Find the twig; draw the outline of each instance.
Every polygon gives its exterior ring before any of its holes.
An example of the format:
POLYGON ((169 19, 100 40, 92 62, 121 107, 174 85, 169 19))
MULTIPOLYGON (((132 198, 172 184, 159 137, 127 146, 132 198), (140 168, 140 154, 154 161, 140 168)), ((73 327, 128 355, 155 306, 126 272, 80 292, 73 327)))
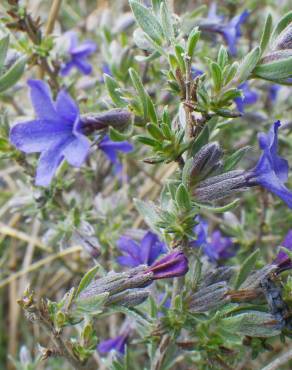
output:
POLYGON ((261 369, 262 370, 276 370, 281 368, 279 367, 285 364, 289 361, 292 360, 292 350, 289 351, 285 353, 281 356, 274 360, 269 364, 261 369))
POLYGON ((43 244, 40 240, 36 238, 32 239, 30 236, 23 232, 15 229, 14 228, 4 224, 0 222, 0 234, 1 234, 27 242, 32 242, 39 248, 47 252, 52 252, 52 249, 43 244))
POLYGON ((49 256, 35 263, 30 265, 27 269, 23 270, 21 270, 17 272, 5 279, 0 282, 0 289, 2 288, 13 281, 30 272, 34 271, 47 264, 48 264, 57 259, 62 258, 67 255, 70 254, 82 251, 82 247, 80 246, 74 246, 58 253, 49 256))
POLYGON ((48 20, 46 26, 45 32, 45 36, 46 36, 50 35, 53 31, 56 19, 57 19, 59 12, 61 6, 62 0, 54 0, 51 7, 49 14, 48 20))
POLYGON ((159 345, 159 346, 156 351, 153 362, 151 365, 151 370, 159 370, 161 369, 166 356, 168 347, 171 339, 170 335, 167 334, 163 336, 159 345))

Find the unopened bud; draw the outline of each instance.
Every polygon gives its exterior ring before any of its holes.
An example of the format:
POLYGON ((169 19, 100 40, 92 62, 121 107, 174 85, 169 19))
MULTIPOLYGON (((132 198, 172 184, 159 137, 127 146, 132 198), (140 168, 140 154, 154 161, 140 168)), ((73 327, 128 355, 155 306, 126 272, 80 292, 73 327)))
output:
POLYGON ((132 118, 132 114, 128 110, 122 109, 113 109, 106 112, 94 114, 88 114, 81 117, 82 129, 83 133, 88 135, 97 130, 101 130, 109 128, 110 126, 117 130, 124 130, 130 123, 132 118))
POLYGON ((132 290, 129 290, 109 297, 106 303, 107 306, 113 304, 129 307, 133 307, 138 305, 142 303, 149 297, 150 291, 146 290, 141 290, 136 289, 132 290))
POLYGON ((200 149, 193 159, 191 159, 189 164, 186 168, 187 173, 185 173, 187 185, 191 187, 201 180, 205 178, 212 173, 222 165, 220 159, 223 153, 218 143, 214 142, 205 145, 200 149))
POLYGON ((271 337, 280 334, 281 330, 281 324, 275 319, 273 315, 264 312, 254 311, 250 311, 248 312, 229 317, 221 320, 222 327, 227 331, 241 335, 245 335, 253 337, 271 337))
POLYGON ((230 171, 220 175, 209 178, 206 180, 199 183, 199 187, 194 190, 193 194, 198 201, 212 201, 221 199, 231 195, 238 191, 244 191, 247 187, 247 181, 243 171, 239 170, 230 171))
POLYGON ((128 289, 132 289, 145 286, 151 282, 153 274, 146 271, 147 266, 142 265, 137 268, 121 273, 111 273, 107 276, 103 278, 94 281, 89 284, 87 288, 80 293, 79 298, 81 300, 107 292, 111 296, 115 294, 120 293, 128 289))
POLYGON ((280 50, 274 51, 268 54, 263 58, 262 59, 260 65, 262 65, 267 64, 272 62, 277 61, 284 59, 286 59, 292 56, 292 49, 282 49, 284 50, 280 50))
POLYGON ((174 252, 167 255, 159 260, 148 268, 148 269, 144 272, 148 274, 149 272, 153 274, 152 279, 154 280, 158 279, 171 278, 185 275, 188 270, 188 260, 186 256, 185 256, 183 252, 174 252))
POLYGON ((280 34, 276 39, 273 45, 273 49, 275 50, 286 49, 292 49, 292 23, 286 27, 280 34))
POLYGON ((227 296, 228 288, 227 284, 224 280, 223 282, 219 282, 199 290, 198 292, 192 295, 191 299, 189 303, 189 311, 194 313, 197 312, 204 312, 208 311, 212 309, 218 308, 229 301, 229 297, 227 296))

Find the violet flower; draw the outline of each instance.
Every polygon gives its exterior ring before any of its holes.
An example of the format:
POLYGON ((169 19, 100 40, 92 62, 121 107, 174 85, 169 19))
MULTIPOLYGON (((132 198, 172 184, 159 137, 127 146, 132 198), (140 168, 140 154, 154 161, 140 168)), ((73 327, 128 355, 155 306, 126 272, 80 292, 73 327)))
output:
POLYGON ((152 279, 155 280, 160 279, 177 277, 182 276, 186 274, 188 270, 188 260, 186 256, 185 256, 183 252, 174 252, 167 255, 156 262, 148 268, 145 273, 153 272, 153 276, 152 279))
POLYGON ((240 113, 244 113, 244 110, 246 105, 250 105, 256 103, 258 99, 258 95, 255 91, 250 89, 248 84, 249 83, 245 82, 237 87, 242 91, 243 95, 243 97, 238 97, 234 99, 236 105, 238 110, 240 113))
POLYGON ((263 152, 255 168, 246 173, 247 185, 249 186, 260 185, 262 186, 279 197, 287 204, 289 208, 292 208, 292 192, 284 185, 287 181, 289 168, 287 160, 286 160, 278 155, 278 130, 281 124, 280 121, 276 121, 272 126, 268 134, 260 133, 258 136, 259 145, 263 152))
POLYGON ((115 171, 116 173, 120 172, 122 166, 119 160, 118 156, 118 152, 128 153, 132 151, 134 149, 133 145, 126 141, 116 142, 110 140, 109 136, 105 135, 103 139, 99 142, 98 147, 99 149, 103 151, 103 152, 112 164, 115 165, 115 171))
POLYGON ((235 250, 234 245, 230 237, 224 237, 220 231, 216 229, 212 234, 210 239, 208 236, 208 222, 200 218, 198 219, 199 223, 194 227, 194 231, 197 235, 197 239, 189 244, 192 247, 200 247, 212 262, 216 262, 217 261, 232 258, 235 254, 235 250))
POLYGON ((273 84, 269 86, 268 93, 268 97, 271 103, 275 103, 277 99, 279 90, 281 89, 281 86, 277 84, 273 84))
POLYGON ((124 355, 125 353, 125 349, 127 342, 129 338, 129 331, 127 330, 122 333, 122 334, 117 336, 113 338, 110 338, 101 342, 98 346, 98 351, 103 355, 105 355, 111 351, 115 351, 119 353, 117 354, 124 355))
POLYGON ((162 254, 168 252, 164 243, 160 241, 157 235, 149 231, 150 232, 146 232, 140 244, 131 239, 127 237, 123 236, 118 240, 117 245, 121 252, 123 252, 123 256, 118 256, 117 260, 120 265, 131 267, 135 267, 141 265, 152 265, 158 257, 162 254))
POLYGON ((61 162, 66 159, 71 166, 80 167, 84 162, 89 152, 90 146, 90 142, 87 137, 82 134, 82 125, 78 107, 66 91, 62 90, 58 93, 55 103, 52 99, 50 90, 48 85, 42 81, 36 80, 29 80, 31 101, 35 111, 36 119, 19 123, 12 127, 10 134, 10 142, 18 149, 26 153, 41 153, 38 164, 35 183, 40 186, 48 186, 61 162))
POLYGON ((76 32, 70 31, 65 34, 68 39, 69 43, 68 55, 68 59, 61 68, 60 73, 63 77, 69 74, 72 68, 77 68, 82 74, 89 75, 92 71, 92 67, 87 60, 88 57, 96 51, 97 46, 94 42, 89 40, 82 43, 78 45, 78 40, 76 32))
POLYGON ((200 24, 201 29, 211 33, 219 33, 224 39, 228 46, 230 54, 235 57, 237 53, 236 42, 237 44, 237 39, 241 36, 241 32, 240 27, 245 21, 249 14, 247 10, 243 11, 241 14, 234 17, 228 22, 224 22, 224 17, 217 15, 217 4, 213 3, 210 8, 207 19, 200 24))
MULTIPOLYGON (((276 258, 273 263, 273 264, 277 264, 278 268, 277 272, 279 273, 292 268, 292 262, 290 258, 284 251, 280 250, 276 258)), ((292 251, 292 229, 290 229, 286 235, 284 241, 280 245, 292 251)))

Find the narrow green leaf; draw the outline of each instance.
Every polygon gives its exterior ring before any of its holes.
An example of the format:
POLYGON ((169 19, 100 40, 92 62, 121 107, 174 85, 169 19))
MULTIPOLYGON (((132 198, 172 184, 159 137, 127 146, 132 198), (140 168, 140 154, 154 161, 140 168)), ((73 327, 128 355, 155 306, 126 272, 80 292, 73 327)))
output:
POLYGON ((191 177, 190 179, 191 170, 193 166, 193 158, 189 158, 185 163, 185 164, 182 171, 182 183, 188 188, 190 183, 191 177))
POLYGON ((232 88, 228 90, 220 97, 220 99, 219 104, 222 105, 222 106, 227 104, 230 100, 234 100, 236 98, 241 96, 242 95, 241 91, 236 88, 232 88))
POLYGON ((191 208, 191 202, 189 194, 184 184, 180 184, 178 188, 177 189, 175 197, 177 205, 180 208, 186 209, 187 210, 191 208))
POLYGON ((114 141, 119 142, 127 140, 132 134, 133 132, 134 126, 132 122, 127 128, 126 130, 122 131, 122 132, 117 130, 112 127, 109 128, 109 135, 111 140, 114 141))
POLYGON ((250 75, 256 66, 259 60, 261 53, 261 51, 259 47, 255 47, 255 48, 251 50, 243 60, 240 66, 239 67, 237 75, 237 83, 239 84, 247 80, 250 75))
POLYGON ((239 149, 232 154, 228 157, 224 164, 224 171, 229 171, 233 169, 242 158, 245 154, 250 148, 250 146, 246 146, 244 147, 239 149))
POLYGON ((174 40, 174 30, 173 25, 171 12, 170 12, 169 8, 165 2, 162 2, 160 8, 160 14, 161 22, 164 34, 167 39, 171 42, 174 40))
POLYGON ((194 51, 196 47, 198 41, 200 37, 200 32, 198 27, 195 27, 191 32, 188 38, 186 50, 187 50, 187 55, 191 58, 193 58, 194 51))
POLYGON ((158 141, 146 136, 141 135, 137 135, 136 137, 135 135, 135 139, 144 144, 149 146, 156 147, 157 147, 161 144, 158 141))
POLYGON ((280 19, 275 28, 272 34, 271 39, 273 43, 275 40, 280 34, 292 21, 292 10, 291 10, 280 19))
POLYGON ((162 132, 158 126, 154 124, 150 123, 148 123, 146 127, 151 136, 155 139, 159 140, 163 140, 164 138, 164 136, 162 132))
POLYGON ((0 77, 0 93, 6 90, 15 84, 19 80, 22 75, 23 74, 26 62, 26 57, 22 57, 14 64, 13 64, 11 68, 0 77))
POLYGON ((130 0, 129 2, 134 15, 136 20, 138 24, 145 33, 153 40, 159 45, 161 45, 163 38, 163 30, 155 16, 151 11, 150 9, 144 6, 140 3, 134 0, 130 0))
POLYGON ((104 76, 105 85, 110 96, 114 104, 118 107, 124 107, 126 106, 126 102, 121 98, 119 92, 118 94, 118 89, 120 88, 117 82, 110 76, 106 74, 102 75, 104 76))
POLYGON ((214 88, 216 92, 220 91, 222 84, 222 72, 221 68, 217 63, 213 62, 212 62, 210 66, 211 73, 214 85, 214 88))
POLYGON ((192 203, 196 206, 196 207, 201 208, 212 211, 212 212, 217 213, 223 213, 235 208, 236 207, 237 207, 239 203, 239 199, 235 199, 235 200, 231 202, 224 206, 220 207, 214 207, 206 204, 195 202, 192 203))
POLYGON ((6 57, 8 49, 9 43, 9 37, 8 35, 4 37, 0 40, 0 75, 1 75, 6 57))
POLYGON ((78 297, 81 292, 89 285, 95 276, 99 268, 99 265, 96 265, 85 274, 81 280, 77 289, 76 294, 75 296, 78 297))
POLYGON ((144 113, 144 117, 146 118, 148 113, 148 109, 147 100, 148 95, 144 88, 144 87, 141 80, 136 71, 132 68, 130 68, 129 71, 130 77, 135 88, 139 96, 140 102, 142 104, 144 113))
POLYGON ((278 80, 285 79, 291 77, 292 71, 292 56, 289 57, 285 59, 281 59, 270 63, 262 64, 260 64, 255 68, 253 72, 253 76, 269 80, 278 80))
POLYGON ((231 81, 232 81, 235 76, 237 72, 239 67, 239 63, 237 62, 235 62, 231 64, 233 65, 228 66, 228 67, 226 71, 227 72, 223 71, 223 75, 225 78, 224 84, 226 85, 231 81))
POLYGON ((273 20, 271 14, 268 14, 267 18, 266 19, 264 28, 261 39, 260 44, 261 54, 263 54, 267 47, 269 43, 271 35, 272 29, 273 20))
POLYGON ((218 65, 222 68, 224 68, 228 61, 228 53, 226 49, 222 44, 221 46, 218 53, 217 61, 218 65))
POLYGON ((254 268, 260 252, 257 248, 244 262, 243 262, 236 278, 235 283, 235 289, 239 289, 239 288, 246 279, 250 273, 254 268))
POLYGON ((180 70, 184 73, 185 73, 186 69, 184 58, 184 49, 181 45, 177 44, 175 46, 175 52, 176 56, 179 66, 180 70))
POLYGON ((159 231, 159 227, 158 229, 156 225, 160 220, 160 218, 155 208, 154 204, 153 204, 149 202, 147 203, 138 199, 134 199, 134 202, 135 206, 140 214, 144 219, 148 226, 154 230, 159 231))
POLYGON ((202 147, 204 145, 208 142, 209 138, 209 129, 208 124, 205 124, 205 125, 201 132, 194 142, 191 147, 191 156, 194 156, 202 147))

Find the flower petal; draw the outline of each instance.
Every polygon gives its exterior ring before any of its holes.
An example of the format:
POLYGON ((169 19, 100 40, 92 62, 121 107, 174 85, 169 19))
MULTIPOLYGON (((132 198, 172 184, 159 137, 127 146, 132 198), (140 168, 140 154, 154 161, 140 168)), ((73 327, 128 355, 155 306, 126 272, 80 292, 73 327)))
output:
POLYGON ((92 67, 90 63, 86 60, 81 58, 75 57, 73 58, 73 62, 77 68, 80 72, 86 75, 90 74, 92 71, 92 67))
POLYGON ((90 142, 86 137, 82 135, 78 135, 77 137, 73 138, 73 140, 67 145, 63 151, 63 155, 64 155, 69 164, 75 167, 80 167, 84 162, 89 152, 90 146, 90 142))
POLYGON ((289 190, 276 175, 275 172, 270 172, 257 176, 257 182, 264 187, 279 197, 287 204, 289 208, 292 208, 292 191, 289 190))
POLYGON ((35 183, 39 186, 45 186, 43 187, 49 186, 50 183, 58 167, 64 158, 63 151, 64 147, 66 147, 72 139, 72 137, 64 140, 59 141, 41 154, 38 165, 37 170, 35 183))
POLYGON ((73 99, 71 97, 65 90, 61 90, 58 94, 57 96, 56 103, 56 109, 57 113, 64 121, 64 122, 72 127, 79 114, 79 109, 77 105, 73 99))
POLYGON ((57 121, 57 116, 56 111, 49 87, 46 83, 40 80, 29 80, 28 83, 31 89, 30 91, 31 99, 35 112, 37 116, 40 120, 53 121, 57 121))
POLYGON ((57 140, 61 139, 65 139, 71 135, 71 131, 68 127, 52 122, 45 121, 41 120, 34 120, 16 124, 10 131, 10 142, 20 150, 26 153, 30 153, 39 152, 46 150, 57 140))
POLYGON ((73 61, 71 60, 63 64, 60 71, 60 75, 63 76, 63 77, 68 75, 73 67, 75 67, 75 65, 73 61))
POLYGON ((83 57, 87 56, 95 52, 97 48, 97 44, 92 41, 88 40, 77 46, 73 49, 70 50, 70 53, 74 55, 74 56, 83 57))

